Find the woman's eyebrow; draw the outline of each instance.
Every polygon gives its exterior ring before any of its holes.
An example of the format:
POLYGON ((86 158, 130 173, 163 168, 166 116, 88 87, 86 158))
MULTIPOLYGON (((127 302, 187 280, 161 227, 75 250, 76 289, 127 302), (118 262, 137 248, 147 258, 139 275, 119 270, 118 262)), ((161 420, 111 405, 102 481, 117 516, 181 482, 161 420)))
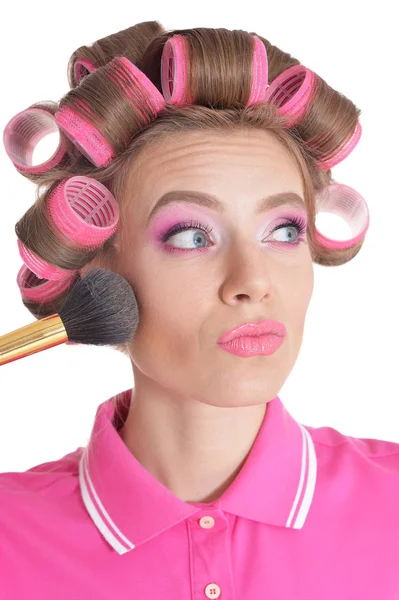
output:
MULTIPOLYGON (((224 207, 222 203, 216 196, 203 192, 187 190, 174 190, 166 193, 159 198, 148 216, 146 222, 147 224, 160 209, 171 202, 183 202, 192 203, 212 209, 220 213, 224 213, 224 207)), ((296 193, 288 191, 284 191, 261 198, 257 207, 256 214, 258 215, 267 210, 275 208, 281 205, 286 204, 297 207, 305 208, 304 199, 296 193)))

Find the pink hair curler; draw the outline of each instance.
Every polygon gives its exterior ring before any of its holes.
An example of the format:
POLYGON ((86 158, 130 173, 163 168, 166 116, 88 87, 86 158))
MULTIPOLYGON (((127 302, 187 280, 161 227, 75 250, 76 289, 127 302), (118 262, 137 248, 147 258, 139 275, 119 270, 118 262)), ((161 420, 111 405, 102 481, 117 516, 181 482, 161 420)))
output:
POLYGON ((347 240, 336 240, 326 237, 317 228, 315 231, 315 237, 318 243, 325 248, 334 250, 339 249, 346 249, 355 245, 364 239, 370 223, 370 216, 368 207, 366 202, 362 196, 352 188, 343 184, 334 183, 320 191, 316 196, 316 214, 323 212, 332 213, 343 218, 350 227, 352 231, 353 237, 347 240))
MULTIPOLYGON (((105 137, 94 124, 78 114, 69 106, 64 106, 55 115, 56 121, 65 134, 96 167, 103 167, 109 164, 115 156, 114 151, 105 137)), ((165 105, 165 100, 158 90, 145 74, 125 57, 115 57, 106 66, 107 70, 106 74, 123 92, 136 111, 144 118, 144 114, 137 102, 137 87, 140 91, 140 94, 144 95, 148 104, 152 110, 154 118, 165 105)), ((77 107, 80 103, 90 115, 91 107, 81 98, 73 101, 77 107)))
POLYGON ((24 245, 18 237, 17 242, 20 255, 23 261, 36 276, 42 279, 57 280, 67 279, 78 272, 77 270, 65 270, 50 264, 46 262, 24 245))
POLYGON ((161 82, 162 92, 165 100, 171 104, 177 105, 190 104, 193 99, 187 83, 188 61, 187 62, 188 51, 187 49, 188 41, 183 35, 175 34, 167 40, 163 48, 161 60, 161 82))
POLYGON ((23 173, 40 174, 48 171, 59 163, 67 151, 67 141, 60 134, 60 142, 54 154, 46 161, 38 165, 33 166, 32 161, 33 150, 39 141, 44 137, 50 133, 59 132, 59 128, 52 113, 42 108, 31 107, 15 115, 7 124, 3 133, 3 142, 6 152, 16 168, 23 173))
MULTIPOLYGON (((315 73, 303 65, 294 65, 283 72, 273 81, 267 89, 264 100, 278 107, 277 113, 287 118, 287 127, 291 127, 297 124, 303 117, 308 107, 313 101, 314 90, 317 82, 315 73)), ((314 163, 322 170, 328 170, 343 160, 350 154, 357 144, 361 136, 362 130, 359 121, 354 131, 347 142, 330 159, 317 161, 314 163)), ((316 139, 310 139, 305 142, 310 145, 316 139)))
POLYGON ((74 242, 83 246, 100 246, 116 231, 119 219, 119 212, 118 205, 113 195, 104 185, 92 178, 84 176, 75 176, 62 181, 49 196, 48 207, 50 214, 55 224, 64 235, 74 242))
POLYGON ((96 68, 94 64, 88 60, 83 58, 81 58, 76 60, 73 68, 74 74, 74 78, 77 85, 79 85, 82 80, 88 75, 96 70, 96 68))
POLYGON ((315 81, 315 77, 314 73, 303 65, 295 65, 287 69, 274 79, 267 89, 264 98, 264 100, 278 107, 278 114, 287 117, 287 126, 291 127, 300 121, 305 112, 311 97, 315 81))
POLYGON ((23 264, 18 273, 17 278, 17 282, 22 298, 27 302, 50 302, 59 296, 70 287, 72 286, 77 279, 73 274, 67 279, 52 281, 40 279, 29 268, 26 264, 23 264))
MULTIPOLYGON (((167 102, 176 105, 190 104, 193 100, 192 92, 188 88, 188 41, 186 37, 179 34, 175 34, 168 39, 163 48, 161 60, 161 83, 163 95, 167 102)), ((254 50, 252 80, 252 85, 249 100, 248 98, 247 106, 263 101, 268 84, 268 62, 266 49, 263 43, 257 36, 253 35, 254 43, 254 50)))
POLYGON ((265 45, 257 36, 253 35, 254 41, 254 56, 253 61, 252 84, 251 92, 246 106, 250 106, 256 103, 263 102, 268 85, 268 59, 265 45))
MULTIPOLYGON (((48 208, 54 223, 63 234, 73 241, 82 245, 99 246, 114 233, 117 227, 119 216, 118 206, 114 198, 107 188, 95 180, 84 176, 75 176, 60 183, 50 195, 48 202, 48 208)), ((18 237, 17 241, 20 255, 26 265, 38 278, 53 281, 63 281, 76 275, 79 271, 62 269, 46 262, 24 245, 18 237)))
MULTIPOLYGON (((89 122, 69 107, 65 106, 57 112, 55 117, 59 127, 89 161, 98 167, 104 167, 111 163, 114 153, 110 145, 95 125, 89 122)), ((80 104, 84 104, 83 100, 80 100, 80 104)))
POLYGON ((322 170, 328 170, 330 169, 343 160, 351 153, 356 146, 360 139, 362 132, 361 123, 358 121, 355 128, 353 134, 349 137, 347 141, 333 157, 328 160, 315 161, 316 166, 317 166, 322 170))

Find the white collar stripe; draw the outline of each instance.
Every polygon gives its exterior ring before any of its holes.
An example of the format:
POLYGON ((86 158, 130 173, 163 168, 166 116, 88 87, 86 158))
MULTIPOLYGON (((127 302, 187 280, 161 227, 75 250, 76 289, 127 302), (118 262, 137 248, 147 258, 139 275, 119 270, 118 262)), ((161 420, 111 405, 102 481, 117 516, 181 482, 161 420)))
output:
POLYGON ((102 504, 96 492, 88 471, 86 457, 87 447, 83 452, 79 465, 79 476, 82 498, 87 509, 95 524, 108 542, 119 554, 123 554, 129 551, 135 547, 122 533, 118 528, 109 515, 102 504), (113 533, 112 529, 116 532, 121 539, 125 542, 128 547, 124 546, 113 533), (97 503, 98 509, 91 498, 88 490, 88 486, 97 503), (110 525, 108 526, 105 521, 110 525), (98 511, 100 510, 102 514, 98 511))
POLYGON ((292 506, 291 511, 286 524, 286 527, 291 527, 298 504, 301 496, 305 478, 307 457, 306 446, 306 441, 302 430, 302 445, 301 464, 301 468, 299 482, 296 495, 292 506))
POLYGON ((297 528, 302 528, 309 511, 312 502, 315 489, 317 472, 317 460, 313 441, 308 431, 300 422, 299 425, 302 431, 306 445, 308 460, 307 459, 308 464, 307 485, 301 506, 296 519, 294 527, 297 528))

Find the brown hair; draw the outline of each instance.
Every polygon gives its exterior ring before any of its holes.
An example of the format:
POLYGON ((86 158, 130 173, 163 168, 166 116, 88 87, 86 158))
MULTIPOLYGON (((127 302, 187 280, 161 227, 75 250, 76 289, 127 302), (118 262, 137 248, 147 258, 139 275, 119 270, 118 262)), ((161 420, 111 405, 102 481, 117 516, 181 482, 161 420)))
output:
MULTIPOLYGON (((58 109, 71 104, 78 95, 85 100, 92 111, 88 113, 82 104, 73 109, 92 119, 113 148, 116 156, 107 167, 96 167, 67 139, 67 154, 59 164, 47 172, 39 174, 23 173, 38 185, 35 202, 17 223, 15 229, 18 238, 32 251, 49 263, 65 269, 78 269, 96 258, 100 261, 113 251, 113 235, 99 248, 82 247, 53 232, 45 216, 47 199, 55 187, 64 179, 77 175, 87 175, 105 184, 117 200, 121 198, 129 169, 140 149, 170 136, 195 131, 225 135, 244 130, 268 130, 285 146, 297 164, 302 177, 305 201, 308 214, 308 242, 313 262, 328 266, 337 266, 350 261, 359 251, 363 242, 347 250, 326 250, 315 241, 315 194, 333 182, 330 170, 322 171, 315 163, 334 154, 341 143, 352 134, 361 112, 350 100, 332 88, 318 76, 314 99, 302 120, 294 126, 287 128, 284 118, 278 115, 276 106, 265 102, 246 107, 250 93, 253 53, 253 33, 240 30, 201 28, 166 31, 157 21, 143 22, 97 41, 90 46, 82 46, 73 53, 68 64, 68 79, 71 90, 58 102, 39 102, 33 106, 44 107, 54 114, 58 109), (155 119, 144 97, 140 108, 148 118, 147 124, 143 125, 134 109, 110 77, 105 76, 110 68, 109 61, 118 56, 125 56, 145 74, 162 94, 160 64, 163 47, 167 40, 177 32, 189 40, 188 47, 190 66, 188 83, 195 99, 193 104, 181 106, 167 104, 155 119), (73 66, 80 59, 86 59, 97 69, 76 83, 73 66), (319 140, 319 146, 312 146, 313 140, 319 140)), ((270 83, 282 72, 300 62, 255 33, 264 44, 267 52, 270 83)), ((23 302, 33 315, 40 318, 59 311, 72 287, 50 303, 23 302)), ((119 227, 123 228, 123 210, 121 210, 119 227)))

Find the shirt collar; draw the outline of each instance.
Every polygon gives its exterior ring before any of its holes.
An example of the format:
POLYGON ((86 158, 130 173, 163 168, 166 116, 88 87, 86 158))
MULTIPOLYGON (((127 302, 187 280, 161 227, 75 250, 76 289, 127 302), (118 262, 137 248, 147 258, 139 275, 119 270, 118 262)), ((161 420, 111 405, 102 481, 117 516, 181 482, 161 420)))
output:
MULTIPOLYGON (((79 480, 82 499, 95 525, 114 550, 123 554, 199 511, 203 505, 184 502, 177 497, 141 465, 122 440, 117 430, 127 416, 132 392, 129 388, 98 406, 89 442, 83 450, 79 465, 79 480)), ((317 466, 315 448, 309 432, 288 413, 277 395, 268 405, 263 422, 249 454, 241 470, 225 492, 211 505, 236 516, 271 525, 296 529, 302 529, 309 512, 315 489, 317 466)))

